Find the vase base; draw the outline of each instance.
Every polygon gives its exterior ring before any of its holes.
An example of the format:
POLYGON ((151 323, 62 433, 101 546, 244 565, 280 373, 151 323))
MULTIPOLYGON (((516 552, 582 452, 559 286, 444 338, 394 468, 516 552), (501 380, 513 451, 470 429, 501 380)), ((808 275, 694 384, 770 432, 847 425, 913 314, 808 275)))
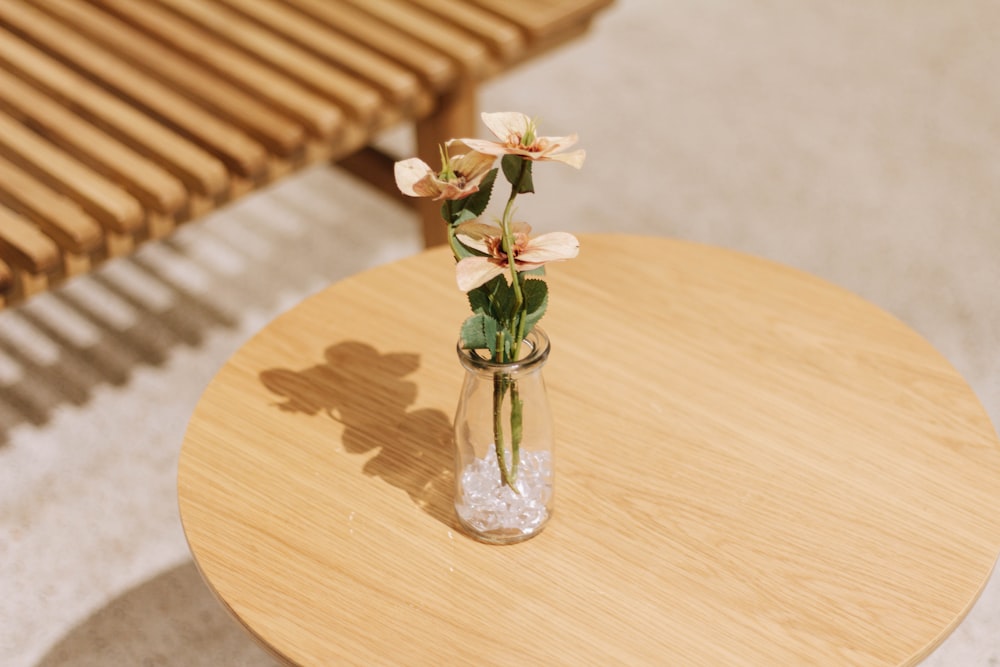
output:
POLYGON ((482 459, 474 459, 459 475, 460 486, 455 508, 460 523, 478 540, 495 544, 508 544, 523 541, 538 533, 547 522, 551 513, 552 485, 551 453, 547 451, 521 451, 520 469, 514 490, 502 483, 495 451, 491 448, 490 453, 482 459))
POLYGON ((525 530, 513 527, 488 530, 483 530, 462 520, 459 514, 459 522, 467 534, 478 541, 495 545, 509 545, 525 541, 541 533, 545 526, 548 518, 542 523, 529 530, 525 530))

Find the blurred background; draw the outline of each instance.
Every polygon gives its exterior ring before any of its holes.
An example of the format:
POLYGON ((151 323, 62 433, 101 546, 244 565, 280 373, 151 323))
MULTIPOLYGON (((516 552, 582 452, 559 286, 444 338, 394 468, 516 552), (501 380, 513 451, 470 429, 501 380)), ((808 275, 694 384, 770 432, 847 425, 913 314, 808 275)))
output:
MULTIPOLYGON (((692 239, 751 253, 808 271, 856 292, 902 319, 934 344, 968 380, 996 424, 1000 424, 1000 6, 991 0, 796 2, 789 0, 618 0, 585 38, 488 83, 480 99, 482 111, 518 110, 539 118, 543 134, 578 133, 589 158, 583 170, 536 169, 537 196, 519 199, 520 210, 538 231, 622 232, 692 239)), ((273 665, 270 659, 210 596, 188 554, 176 509, 176 461, 185 426, 204 387, 230 354, 278 313, 342 277, 420 251, 419 222, 408 206, 379 194, 335 166, 318 166, 278 183, 98 271, 0 315, 0 664, 21 667, 100 665, 273 665)), ((1000 665, 1000 583, 996 575, 966 620, 925 664, 937 667, 1000 665)), ((403 157, 413 152, 411 135, 399 129, 379 141, 403 157)))

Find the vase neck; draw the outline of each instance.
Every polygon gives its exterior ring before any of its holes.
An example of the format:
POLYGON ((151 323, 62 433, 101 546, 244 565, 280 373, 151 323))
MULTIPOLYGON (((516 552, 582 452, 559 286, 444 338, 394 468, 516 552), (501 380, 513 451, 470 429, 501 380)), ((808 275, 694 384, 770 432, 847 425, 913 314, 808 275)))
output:
POLYGON ((535 326, 522 341, 520 358, 516 361, 504 362, 496 362, 491 359, 488 350, 464 348, 460 339, 457 346, 457 353, 464 368, 471 372, 486 374, 521 374, 541 369, 548 357, 549 351, 549 339, 543 330, 535 326))

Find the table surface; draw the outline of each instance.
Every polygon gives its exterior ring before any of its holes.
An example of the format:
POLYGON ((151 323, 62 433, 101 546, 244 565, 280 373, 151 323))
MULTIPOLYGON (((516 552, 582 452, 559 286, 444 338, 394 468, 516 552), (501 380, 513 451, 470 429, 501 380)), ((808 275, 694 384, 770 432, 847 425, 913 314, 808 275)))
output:
POLYGON ((486 546, 463 535, 452 516, 451 421, 463 375, 453 348, 467 309, 446 250, 434 250, 345 279, 275 319, 226 363, 200 400, 179 455, 179 500, 183 526, 197 564, 219 598, 262 643, 292 664, 429 664, 910 665, 918 663, 961 621, 986 583, 1000 548, 1000 442, 983 408, 963 379, 932 346, 900 321, 862 299, 808 274, 735 252, 673 240, 611 235, 587 235, 577 260, 549 267, 551 303, 543 324, 553 341, 546 377, 558 437, 555 517, 541 535, 517 546, 486 546))

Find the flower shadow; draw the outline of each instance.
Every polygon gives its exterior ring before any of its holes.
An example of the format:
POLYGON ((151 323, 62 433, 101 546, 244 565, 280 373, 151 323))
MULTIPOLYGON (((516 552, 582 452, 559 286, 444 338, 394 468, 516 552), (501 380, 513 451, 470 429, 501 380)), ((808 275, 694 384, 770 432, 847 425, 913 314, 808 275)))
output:
POLYGON ((301 370, 269 369, 260 373, 260 380, 268 390, 285 399, 276 405, 279 409, 313 415, 324 414, 344 425, 342 443, 346 453, 361 455, 378 449, 378 454, 368 460, 363 469, 364 473, 405 491, 416 505, 446 526, 458 528, 453 509, 453 435, 450 417, 441 411, 433 409, 409 409, 417 401, 418 385, 407 377, 419 369, 420 355, 409 353, 381 353, 369 344, 355 341, 344 341, 325 349, 324 362, 301 370))

